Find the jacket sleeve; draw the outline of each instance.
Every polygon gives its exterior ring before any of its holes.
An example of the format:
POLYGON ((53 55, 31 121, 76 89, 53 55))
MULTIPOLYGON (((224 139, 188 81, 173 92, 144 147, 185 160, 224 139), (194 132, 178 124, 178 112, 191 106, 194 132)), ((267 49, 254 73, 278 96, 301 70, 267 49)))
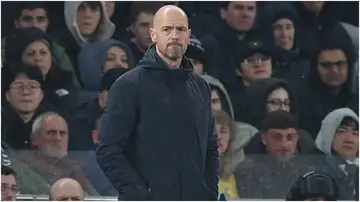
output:
POLYGON ((129 77, 124 77, 115 82, 109 92, 105 111, 101 122, 100 129, 99 146, 96 153, 98 164, 110 181, 114 187, 119 193, 123 200, 145 200, 148 193, 148 189, 146 186, 144 181, 130 162, 126 154, 127 150, 129 147, 129 140, 136 125, 137 116, 136 109, 137 104, 136 93, 136 87, 134 83, 128 80, 129 77))
POLYGON ((205 175, 206 182, 211 193, 211 197, 210 200, 212 200, 216 201, 218 196, 218 192, 219 172, 218 150, 217 139, 217 133, 215 127, 215 123, 211 107, 211 99, 210 88, 208 88, 209 94, 207 98, 207 106, 209 111, 210 109, 209 126, 209 130, 207 147, 206 154, 206 161, 205 165, 206 171, 205 175))

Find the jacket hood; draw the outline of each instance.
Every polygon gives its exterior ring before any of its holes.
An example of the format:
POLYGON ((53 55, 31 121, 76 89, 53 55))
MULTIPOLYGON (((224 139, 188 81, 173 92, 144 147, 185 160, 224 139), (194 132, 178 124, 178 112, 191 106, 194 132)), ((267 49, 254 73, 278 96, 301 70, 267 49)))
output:
POLYGON ((78 57, 79 69, 81 73, 81 77, 83 85, 84 90, 98 91, 100 88, 100 83, 102 75, 102 67, 105 62, 107 57, 107 50, 113 46, 118 46, 124 50, 128 58, 129 64, 129 68, 133 68, 133 55, 127 45, 119 41, 111 39, 102 40, 87 44, 80 52, 78 57))
POLYGON ((268 78, 266 79, 262 79, 252 83, 245 94, 244 109, 243 113, 240 115, 241 121, 250 124, 258 129, 260 126, 260 124, 265 117, 267 113, 266 108, 266 101, 269 94, 275 89, 280 87, 284 88, 288 92, 290 100, 290 110, 292 113, 296 113, 296 100, 295 96, 289 86, 288 82, 280 79, 274 78, 268 78))
POLYGON ((234 120, 234 111, 233 109, 231 100, 228 93, 222 83, 217 79, 209 75, 205 75, 207 74, 203 75, 200 75, 210 86, 215 87, 218 91, 218 92, 222 94, 223 95, 219 95, 222 102, 221 103, 222 105, 227 111, 234 120), (226 98, 226 104, 225 102, 224 98, 225 100, 226 98))
POLYGON ((328 156, 332 156, 331 148, 335 133, 340 124, 343 120, 346 117, 350 117, 354 119, 358 122, 358 117, 355 112, 348 108, 340 108, 342 109, 338 109, 331 112, 326 116, 322 122, 321 128, 319 132, 315 141, 316 145, 317 148, 328 156))
MULTIPOLYGON (((78 45, 83 46, 89 42, 85 40, 82 36, 81 36, 79 28, 76 21, 77 13, 77 11, 82 2, 83 1, 65 1, 64 8, 65 21, 67 26, 67 27, 78 44, 78 45)), ((106 14, 106 12, 104 2, 100 2, 101 8, 101 19, 98 26, 97 31, 97 36, 94 38, 97 40, 107 39, 111 38, 115 30, 115 25, 111 22, 106 14)))

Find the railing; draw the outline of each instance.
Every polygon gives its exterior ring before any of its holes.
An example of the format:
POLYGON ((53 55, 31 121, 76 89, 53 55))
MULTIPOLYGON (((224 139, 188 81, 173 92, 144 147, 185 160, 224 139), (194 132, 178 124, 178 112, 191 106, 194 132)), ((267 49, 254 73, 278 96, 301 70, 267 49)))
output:
MULTIPOLYGON (((24 195, 20 194, 22 195, 17 196, 17 201, 47 201, 49 200, 49 196, 45 195, 24 195)), ((106 197, 100 196, 96 197, 90 196, 86 196, 85 199, 85 201, 117 201, 117 197, 106 197)))

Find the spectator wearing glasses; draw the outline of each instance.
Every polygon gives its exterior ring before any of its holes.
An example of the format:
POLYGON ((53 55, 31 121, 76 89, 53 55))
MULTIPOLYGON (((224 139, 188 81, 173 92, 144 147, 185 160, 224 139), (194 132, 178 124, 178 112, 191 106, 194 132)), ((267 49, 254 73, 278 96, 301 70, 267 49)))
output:
POLYGON ((17 186, 16 177, 16 172, 10 167, 6 166, 2 166, 1 171, 1 201, 16 201, 17 189, 16 184, 17 186))
POLYGON ((5 97, 9 104, 3 111, 2 117, 2 141, 6 142, 10 146, 15 149, 31 149, 30 139, 31 127, 34 120, 38 115, 52 108, 52 107, 42 101, 44 96, 43 89, 43 77, 39 69, 22 65, 18 66, 11 66, 9 72, 6 72, 3 78, 6 84, 4 89, 5 91, 5 97))
MULTIPOLYGON (((262 121, 269 113, 280 110, 289 112, 293 114, 297 114, 297 99, 290 87, 288 82, 275 78, 259 79, 249 87, 244 97, 244 103, 240 111, 237 112, 239 121, 241 121, 250 124, 259 129, 262 121)), ((309 133, 303 130, 299 130, 299 140, 297 149, 302 153, 312 153, 315 149, 314 140, 309 133)), ((258 132, 250 141, 245 148, 245 154, 258 154, 264 152, 265 148, 261 141, 261 136, 258 132)))
POLYGON ((236 83, 230 86, 225 86, 228 90, 234 107, 235 115, 235 120, 237 120, 237 114, 241 111, 240 109, 244 94, 249 86, 255 81, 259 79, 266 78, 270 78, 272 74, 272 66, 271 59, 272 51, 270 47, 265 44, 261 41, 252 41, 250 42, 243 42, 242 46, 238 50, 238 55, 236 73, 238 78, 236 83))
MULTIPOLYGON (((32 28, 36 28, 40 29, 44 33, 48 33, 48 28, 50 24, 48 4, 45 2, 20 2, 16 8, 15 13, 15 17, 13 21, 16 28, 15 33, 19 29, 32 28)), ((74 76, 75 76, 74 69, 68 56, 65 52, 65 49, 59 45, 53 40, 49 48, 52 53, 52 58, 59 68, 69 72, 74 76)), ((13 47, 12 37, 4 37, 1 44, 2 46, 2 58, 5 62, 11 60, 12 54, 11 50, 13 47)), ((74 77, 73 84, 76 88, 80 88, 80 85, 76 77, 74 77)))
POLYGON ((61 69, 53 59, 53 53, 51 48, 54 41, 38 28, 24 28, 16 31, 12 36, 12 42, 13 50, 11 60, 8 61, 11 63, 21 63, 30 67, 40 69, 44 82, 44 98, 58 108, 64 111, 72 111, 76 98, 76 88, 73 81, 76 79, 75 75, 68 71, 61 69))
POLYGON ((337 32, 330 32, 320 40, 318 49, 312 61, 312 66, 309 77, 309 80, 301 98, 300 120, 300 126, 308 131, 313 135, 316 135, 319 131, 322 121, 328 113, 338 108, 348 107, 358 114, 358 92, 353 92, 351 87, 354 71, 353 67, 357 59, 356 52, 350 40, 337 32))

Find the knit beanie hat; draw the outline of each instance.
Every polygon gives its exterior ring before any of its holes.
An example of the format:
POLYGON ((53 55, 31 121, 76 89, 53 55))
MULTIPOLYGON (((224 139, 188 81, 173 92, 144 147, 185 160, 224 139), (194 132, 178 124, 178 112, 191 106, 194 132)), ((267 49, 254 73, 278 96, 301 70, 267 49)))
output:
POLYGON ((206 61, 205 56, 205 52, 203 47, 200 41, 196 37, 192 35, 190 39, 190 40, 187 51, 186 50, 185 56, 192 59, 198 60, 205 66, 206 61))

